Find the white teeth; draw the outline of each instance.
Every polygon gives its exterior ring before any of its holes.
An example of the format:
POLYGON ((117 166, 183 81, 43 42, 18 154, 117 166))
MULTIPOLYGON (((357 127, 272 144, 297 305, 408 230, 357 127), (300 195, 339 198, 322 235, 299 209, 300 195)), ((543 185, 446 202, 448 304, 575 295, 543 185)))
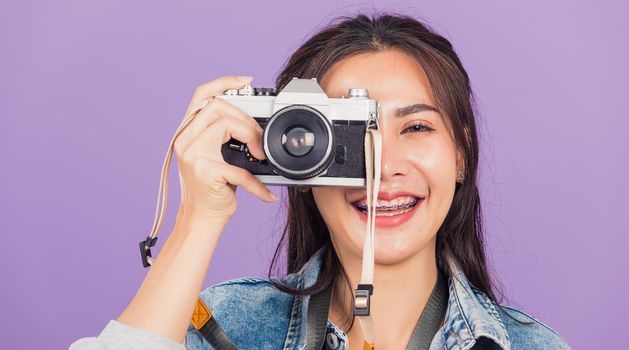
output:
MULTIPOLYGON (((401 196, 389 201, 379 199, 376 204, 377 208, 375 209, 378 211, 396 211, 400 209, 411 208, 417 203, 417 198, 410 196, 401 196)), ((361 201, 351 203, 361 210, 365 211, 366 213, 367 203, 366 199, 361 201)))
POLYGON ((402 214, 408 212, 414 208, 412 207, 408 207, 410 208, 404 208, 396 210, 382 211, 377 210, 376 212, 376 216, 392 216, 402 214))

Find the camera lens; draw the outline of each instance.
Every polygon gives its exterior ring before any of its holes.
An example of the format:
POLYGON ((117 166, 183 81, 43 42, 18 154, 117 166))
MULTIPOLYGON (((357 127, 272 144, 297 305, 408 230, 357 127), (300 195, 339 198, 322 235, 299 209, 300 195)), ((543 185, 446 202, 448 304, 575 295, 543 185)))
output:
POLYGON ((333 140, 332 127, 328 119, 316 109, 307 105, 300 105, 294 104, 277 111, 270 119, 264 130, 263 141, 266 156, 274 171, 278 174, 291 179, 301 180, 317 176, 326 170, 334 158, 333 149, 333 140))
POLYGON ((315 134, 310 130, 301 126, 297 126, 290 129, 282 136, 282 143, 287 152, 294 156, 299 157, 303 156, 309 153, 312 149, 315 143, 315 134))

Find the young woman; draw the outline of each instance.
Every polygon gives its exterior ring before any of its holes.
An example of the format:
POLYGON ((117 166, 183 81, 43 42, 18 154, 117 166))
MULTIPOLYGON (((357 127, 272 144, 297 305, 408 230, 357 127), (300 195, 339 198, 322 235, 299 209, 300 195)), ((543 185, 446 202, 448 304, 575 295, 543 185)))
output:
MULTIPOLYGON (((469 78, 450 43, 414 18, 395 15, 343 17, 310 38, 290 57, 275 83, 279 92, 292 78, 316 78, 328 97, 342 97, 353 87, 367 87, 370 98, 379 101, 379 127, 382 137, 381 174, 376 216, 374 286, 370 307, 375 345, 379 349, 563 349, 569 346, 555 331, 521 311, 498 304, 484 256, 480 201, 477 184, 478 143, 469 78), (437 320, 438 329, 419 334, 420 326, 429 316, 437 320)), ((365 189, 336 187, 288 187, 288 220, 267 278, 245 278, 227 281, 201 291, 202 283, 222 231, 236 209, 235 186, 241 186, 267 203, 278 199, 246 170, 225 163, 219 149, 231 136, 247 144, 256 159, 266 158, 261 143, 262 130, 252 118, 237 107, 214 96, 226 90, 240 88, 252 81, 250 77, 226 76, 197 87, 185 116, 203 107, 199 114, 174 142, 181 178, 182 198, 174 228, 134 298, 117 320, 111 320, 98 338, 83 338, 73 344, 71 349, 212 349, 211 341, 199 330, 198 317, 210 313, 228 340, 240 349, 357 349, 371 345, 353 319, 354 291, 360 282, 363 245, 365 233, 365 189), (318 340, 310 330, 313 297, 330 292, 325 329, 318 340), (281 246, 288 240, 288 275, 281 278, 269 277, 281 246)))

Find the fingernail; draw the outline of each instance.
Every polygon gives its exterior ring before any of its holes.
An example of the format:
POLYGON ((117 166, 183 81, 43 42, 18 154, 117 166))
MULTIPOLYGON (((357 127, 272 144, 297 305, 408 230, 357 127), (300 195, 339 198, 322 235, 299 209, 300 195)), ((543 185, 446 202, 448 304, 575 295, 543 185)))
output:
POLYGON ((246 83, 250 83, 253 79, 253 77, 251 76, 238 76, 237 78, 241 81, 246 83))
POLYGON ((274 193, 270 192, 269 191, 269 196, 272 200, 274 202, 278 200, 278 198, 274 193))

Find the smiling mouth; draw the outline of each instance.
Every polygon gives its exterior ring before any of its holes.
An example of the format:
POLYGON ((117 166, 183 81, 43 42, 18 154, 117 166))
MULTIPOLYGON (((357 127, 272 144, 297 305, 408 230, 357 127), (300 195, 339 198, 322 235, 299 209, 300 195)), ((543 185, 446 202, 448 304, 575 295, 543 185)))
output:
MULTIPOLYGON (((408 198, 404 198, 400 200, 396 200, 389 202, 384 202, 378 201, 376 208, 375 216, 391 216, 403 214, 408 212, 412 210, 422 198, 412 196, 408 196, 408 198)), ((357 201, 350 203, 355 207, 364 214, 367 215, 367 205, 365 200, 361 201, 357 201)))

